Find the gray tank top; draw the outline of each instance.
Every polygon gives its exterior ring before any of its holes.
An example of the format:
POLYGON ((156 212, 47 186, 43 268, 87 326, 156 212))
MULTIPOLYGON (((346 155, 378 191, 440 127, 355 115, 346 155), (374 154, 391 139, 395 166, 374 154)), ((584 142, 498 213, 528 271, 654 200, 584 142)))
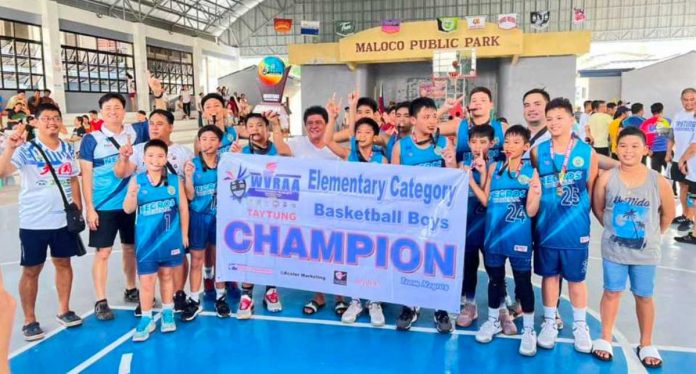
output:
POLYGON ((609 171, 611 175, 606 188, 606 198, 604 216, 604 229, 602 237, 602 257, 610 261, 622 264, 647 265, 657 265, 660 260, 660 245, 661 237, 659 208, 661 204, 657 172, 650 170, 644 183, 636 188, 629 188, 620 180, 618 167, 609 171))

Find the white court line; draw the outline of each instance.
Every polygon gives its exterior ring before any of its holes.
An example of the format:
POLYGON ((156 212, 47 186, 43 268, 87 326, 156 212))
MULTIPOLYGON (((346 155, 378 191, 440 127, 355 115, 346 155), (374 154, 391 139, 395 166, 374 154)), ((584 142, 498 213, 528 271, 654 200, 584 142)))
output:
POLYGON ((127 353, 122 355, 119 366, 118 374, 130 374, 131 372, 131 365, 133 353, 127 353))
MULTIPOLYGON (((657 265, 657 268, 660 269, 679 272, 683 272, 691 274, 696 274, 696 270, 685 269, 681 268, 666 266, 661 265, 657 265)), ((589 256, 588 255, 589 259, 597 261, 601 261, 603 260, 601 257, 589 256)))
MULTIPOLYGON (((46 341, 50 338, 63 330, 68 328, 62 325, 57 328, 47 333, 43 339, 31 342, 19 348, 14 351, 9 355, 9 360, 20 354, 36 346, 37 345, 46 341)), ((84 320, 95 312, 93 309, 79 316, 84 320)), ((78 327, 71 327, 74 328, 80 328, 78 327)))
MULTIPOLYGON (((135 328, 129 331, 110 344, 105 347, 101 350, 68 372, 68 374, 77 374, 82 372, 89 367, 108 354, 119 346, 128 340, 131 339, 135 332, 135 328)), ((153 318, 156 323, 161 317, 160 313, 153 318)))
MULTIPOLYGON (((0 266, 2 266, 19 265, 21 261, 9 261, 11 262, 6 262, 0 263, 0 266)), ((94 256, 95 252, 93 250, 92 252, 88 252, 85 256, 94 256)), ((121 250, 112 250, 112 254, 116 253, 120 253, 123 251, 121 250)), ((75 261, 84 256, 79 256, 81 257, 75 257, 74 260, 75 261)), ((47 261, 50 260, 50 255, 47 259, 47 261)))

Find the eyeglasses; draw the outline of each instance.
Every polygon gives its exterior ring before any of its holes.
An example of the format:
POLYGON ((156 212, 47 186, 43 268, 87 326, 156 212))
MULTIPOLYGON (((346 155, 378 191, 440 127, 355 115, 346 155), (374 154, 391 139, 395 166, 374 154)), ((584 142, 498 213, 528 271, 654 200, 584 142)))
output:
POLYGON ((56 116, 52 117, 39 117, 38 119, 42 122, 59 122, 61 121, 61 117, 59 116, 56 116))

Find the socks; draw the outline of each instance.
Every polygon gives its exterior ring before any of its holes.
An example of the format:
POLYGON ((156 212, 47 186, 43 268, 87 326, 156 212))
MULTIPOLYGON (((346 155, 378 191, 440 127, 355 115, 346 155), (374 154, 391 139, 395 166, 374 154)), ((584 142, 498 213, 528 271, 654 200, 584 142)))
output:
POLYGON ((193 292, 193 290, 189 296, 193 301, 198 302, 199 302, 200 293, 198 292, 193 292))
POLYGON ((556 307, 547 307, 545 306, 543 307, 544 311, 544 318, 547 319, 555 320, 556 313, 557 309, 556 307))
POLYGON ((523 325, 524 329, 533 329, 534 327, 534 312, 530 313, 524 313, 523 316, 523 325))
POLYGON ((165 304, 163 302, 162 307, 162 309, 163 311, 168 310, 173 310, 174 306, 174 304, 173 303, 165 304))
POLYGON ((216 299, 220 299, 221 297, 225 296, 225 290, 224 288, 220 289, 216 288, 215 287, 216 299))
POLYGON ((490 308, 489 306, 488 319, 489 321, 494 322, 498 320, 499 318, 499 312, 500 308, 490 308))
POLYGON ((213 279, 213 268, 211 267, 204 267, 204 278, 207 279, 213 279))
POLYGON ((149 311, 142 311, 141 318, 152 318, 152 310, 147 310, 149 311))
POLYGON ((586 321, 586 312, 587 308, 577 308, 573 307, 573 316, 574 322, 580 322, 585 323, 586 321))

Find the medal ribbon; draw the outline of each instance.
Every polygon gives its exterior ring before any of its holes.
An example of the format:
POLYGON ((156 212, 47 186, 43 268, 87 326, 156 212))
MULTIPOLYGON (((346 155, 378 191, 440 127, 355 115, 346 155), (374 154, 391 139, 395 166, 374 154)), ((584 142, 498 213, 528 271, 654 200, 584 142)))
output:
POLYGON ((552 164, 554 169, 554 173, 557 173, 558 182, 557 183, 557 189, 562 192, 563 185, 563 181, 564 181, 567 170, 568 163, 570 158, 570 154, 572 149, 575 144, 575 138, 571 137, 570 141, 565 152, 564 158, 560 172, 556 169, 555 157, 556 153, 553 148, 553 142, 551 142, 552 164))

